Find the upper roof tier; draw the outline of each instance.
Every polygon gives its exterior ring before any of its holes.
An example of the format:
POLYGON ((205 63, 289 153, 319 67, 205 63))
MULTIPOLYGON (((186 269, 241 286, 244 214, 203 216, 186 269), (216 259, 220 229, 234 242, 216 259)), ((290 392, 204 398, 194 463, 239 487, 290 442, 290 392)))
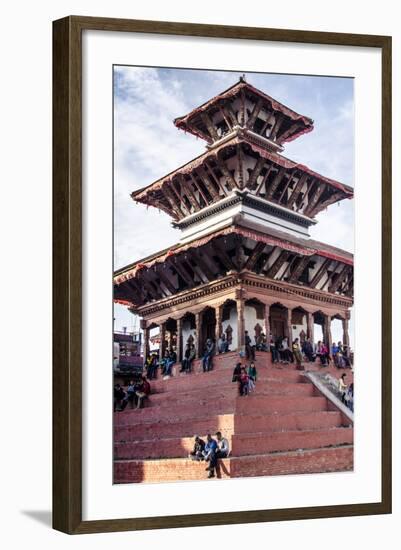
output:
POLYGON ((291 141, 303 134, 313 130, 313 120, 297 113, 251 85, 242 78, 237 83, 184 116, 175 119, 173 123, 179 128, 205 140, 211 146, 229 134, 237 127, 247 128, 268 140, 280 150, 283 143, 291 141))
POLYGON ((247 192, 270 204, 279 206, 293 215, 298 215, 312 220, 321 210, 334 203, 344 199, 353 197, 353 188, 321 175, 304 165, 292 161, 268 148, 261 137, 246 129, 237 129, 230 137, 203 154, 144 188, 134 191, 131 195, 135 201, 156 207, 169 214, 177 223, 185 219, 219 202, 238 191, 247 192))

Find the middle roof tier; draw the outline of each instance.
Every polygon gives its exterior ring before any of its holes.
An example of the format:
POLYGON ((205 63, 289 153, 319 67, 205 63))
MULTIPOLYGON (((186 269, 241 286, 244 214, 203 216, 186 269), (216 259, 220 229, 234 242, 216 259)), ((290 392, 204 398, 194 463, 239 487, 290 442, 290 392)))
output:
POLYGON ((169 214, 178 225, 184 220, 239 191, 244 191, 261 199, 313 220, 319 212, 336 202, 353 197, 353 189, 349 186, 321 175, 304 165, 295 162, 270 149, 261 137, 246 129, 240 129, 229 135, 219 146, 207 151, 193 160, 145 187, 133 192, 130 196, 137 202, 153 206, 169 214))

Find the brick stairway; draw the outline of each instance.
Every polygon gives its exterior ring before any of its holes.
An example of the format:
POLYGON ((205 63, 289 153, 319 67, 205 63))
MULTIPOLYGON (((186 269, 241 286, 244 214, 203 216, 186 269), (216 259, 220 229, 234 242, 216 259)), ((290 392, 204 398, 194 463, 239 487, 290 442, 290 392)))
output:
MULTIPOLYGON (((193 445, 193 435, 196 433, 204 437, 206 433, 215 433, 218 429, 229 439, 231 447, 230 457, 220 461, 217 477, 241 477, 352 470, 353 464, 353 429, 339 411, 323 397, 294 365, 272 365, 269 353, 256 353, 258 376, 255 393, 240 398, 236 384, 231 382, 232 371, 238 358, 237 352, 214 357, 214 369, 207 373, 202 373, 200 365, 197 361, 191 374, 176 374, 168 380, 151 380, 152 392, 144 409, 116 412, 114 421, 114 483, 152 482, 205 479, 204 463, 192 462, 186 458, 193 445)), ((319 366, 304 364, 304 370, 318 370, 319 366)), ((339 377, 337 369, 330 367, 323 369, 339 377)))

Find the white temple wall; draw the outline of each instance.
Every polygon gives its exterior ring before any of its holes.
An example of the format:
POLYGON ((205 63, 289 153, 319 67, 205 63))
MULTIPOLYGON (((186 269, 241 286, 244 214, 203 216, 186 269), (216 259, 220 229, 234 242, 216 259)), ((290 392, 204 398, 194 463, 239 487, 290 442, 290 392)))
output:
POLYGON ((245 304, 244 312, 245 328, 248 332, 254 343, 255 335, 255 327, 258 323, 261 326, 263 331, 265 332, 265 323, 264 319, 257 318, 257 313, 255 307, 250 306, 245 304))
POLYGON ((297 325, 293 324, 292 327, 292 331, 293 341, 297 338, 301 339, 300 338, 300 334, 303 330, 307 335, 307 317, 308 316, 304 315, 302 324, 297 325))
POLYGON ((182 325, 182 340, 183 348, 184 350, 187 343, 188 338, 189 338, 191 334, 193 336, 195 345, 197 341, 195 329, 191 329, 191 324, 189 319, 185 320, 184 321, 182 325))
POLYGON ((224 333, 229 325, 230 325, 233 330, 232 335, 232 342, 230 346, 230 350, 234 350, 238 347, 237 328, 237 315, 236 306, 235 308, 234 304, 230 310, 230 318, 222 322, 222 329, 224 333))

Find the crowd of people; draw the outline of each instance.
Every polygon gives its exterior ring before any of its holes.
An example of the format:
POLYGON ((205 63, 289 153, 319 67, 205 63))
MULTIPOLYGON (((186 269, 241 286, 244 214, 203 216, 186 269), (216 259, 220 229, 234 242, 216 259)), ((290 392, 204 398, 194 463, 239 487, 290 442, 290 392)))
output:
POLYGON ((131 409, 135 408, 139 409, 144 407, 144 403, 151 391, 151 388, 146 376, 142 375, 138 380, 130 380, 126 390, 117 382, 114 386, 114 390, 113 394, 114 398, 114 411, 123 411, 129 404, 131 409))
POLYGON ((204 461, 209 463, 205 470, 209 472, 207 477, 211 478, 215 477, 215 473, 218 463, 218 459, 228 457, 230 452, 229 442, 222 434, 219 430, 215 433, 216 439, 211 436, 211 434, 207 434, 205 442, 199 435, 194 435, 194 445, 193 449, 189 454, 189 458, 196 461, 204 461))
MULTIPOLYGON (((264 332, 257 333, 253 339, 247 330, 244 336, 246 358, 251 361, 255 361, 255 351, 271 352, 272 362, 285 364, 294 363, 300 366, 304 362, 314 362, 319 361, 320 365, 326 367, 332 364, 339 369, 352 368, 349 350, 342 342, 333 343, 330 350, 324 341, 314 343, 309 337, 301 340, 297 337, 291 343, 287 337, 274 337, 271 333, 267 338, 264 332)), ((159 353, 150 353, 145 361, 146 376, 148 380, 156 379, 158 368, 162 377, 168 377, 172 375, 174 366, 177 362, 177 355, 175 349, 166 349, 163 358, 159 361, 159 353)), ((211 338, 207 338, 204 344, 201 362, 203 372, 210 372, 213 368, 213 357, 217 354, 230 352, 230 344, 224 332, 216 342, 211 338)), ((196 348, 191 338, 186 344, 181 362, 180 373, 191 373, 196 355, 196 348)))

